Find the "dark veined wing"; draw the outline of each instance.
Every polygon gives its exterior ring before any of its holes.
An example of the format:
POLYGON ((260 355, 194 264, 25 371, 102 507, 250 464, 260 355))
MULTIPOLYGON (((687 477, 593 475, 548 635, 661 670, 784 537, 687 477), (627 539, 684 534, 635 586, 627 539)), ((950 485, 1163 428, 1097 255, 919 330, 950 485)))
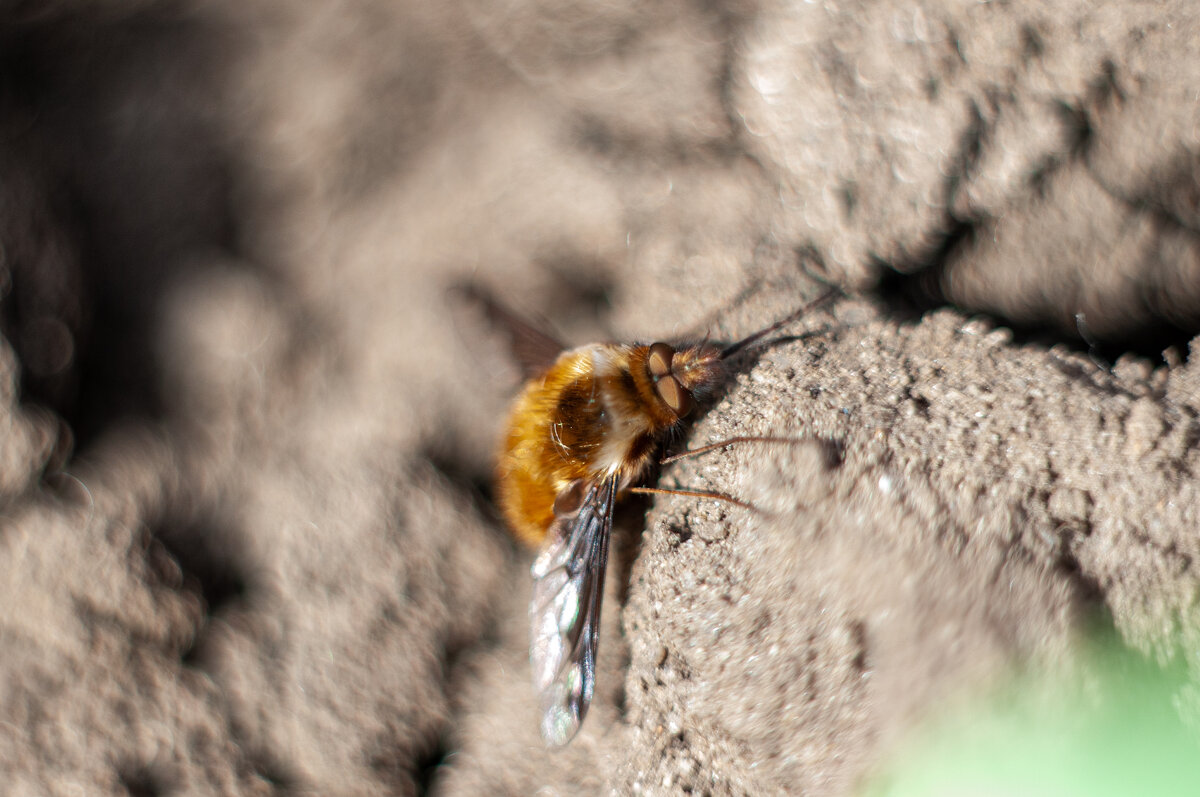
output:
POLYGON ((503 304, 482 287, 474 284, 464 284, 453 289, 455 293, 483 310, 489 322, 505 333, 512 352, 526 378, 540 375, 554 363, 566 348, 559 340, 503 304))
POLYGON ((541 708, 541 734, 548 745, 562 745, 571 740, 579 728, 593 697, 599 624, 614 505, 617 491, 617 476, 570 486, 564 492, 580 490, 583 498, 556 502, 569 504, 558 511, 544 547, 531 568, 533 579, 533 596, 530 613, 531 631, 530 661, 541 708))

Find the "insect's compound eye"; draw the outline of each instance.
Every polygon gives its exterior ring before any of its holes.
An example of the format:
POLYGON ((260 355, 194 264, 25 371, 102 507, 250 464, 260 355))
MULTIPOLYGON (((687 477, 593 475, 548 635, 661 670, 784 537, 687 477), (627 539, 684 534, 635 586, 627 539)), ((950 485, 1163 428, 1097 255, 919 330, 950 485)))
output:
POLYGON ((648 368, 653 378, 660 379, 670 374, 672 361, 675 351, 670 345, 658 341, 650 347, 648 358, 648 368))
POLYGON ((662 400, 677 416, 682 417, 688 414, 694 406, 694 401, 691 393, 687 390, 672 376, 668 375, 658 380, 655 384, 655 389, 662 400))

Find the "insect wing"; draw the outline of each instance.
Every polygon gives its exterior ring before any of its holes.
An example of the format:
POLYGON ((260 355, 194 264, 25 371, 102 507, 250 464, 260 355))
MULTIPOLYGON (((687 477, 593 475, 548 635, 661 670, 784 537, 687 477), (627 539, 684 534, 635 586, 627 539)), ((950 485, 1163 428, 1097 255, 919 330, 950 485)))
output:
POLYGON ((572 512, 559 515, 550 529, 548 541, 532 567, 533 593, 530 614, 532 632, 530 658, 534 681, 541 705, 541 733, 548 745, 564 745, 576 734, 591 702, 594 688, 598 634, 617 480, 616 476, 588 484, 581 504, 572 512))
POLYGON ((503 304, 482 287, 472 284, 456 287, 455 293, 481 309, 490 323, 506 334, 511 352, 527 378, 539 376, 554 363, 567 347, 556 338, 503 304))

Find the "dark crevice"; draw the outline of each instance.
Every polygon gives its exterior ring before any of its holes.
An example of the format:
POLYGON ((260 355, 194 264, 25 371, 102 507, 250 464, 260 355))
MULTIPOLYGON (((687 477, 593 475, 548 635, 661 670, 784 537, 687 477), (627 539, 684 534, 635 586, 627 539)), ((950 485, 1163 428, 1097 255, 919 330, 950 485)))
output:
POLYGON ((849 628, 855 652, 851 660, 851 666, 857 674, 866 673, 870 666, 868 652, 870 648, 867 632, 868 625, 863 619, 850 621, 849 628))
POLYGON ((1045 51, 1045 43, 1040 31, 1030 23, 1021 26, 1020 32, 1022 61, 1027 63, 1040 60, 1045 51))
POLYGON ((821 458, 821 464, 828 471, 833 471, 841 468, 845 461, 846 448, 845 441, 823 437, 814 437, 806 439, 810 444, 816 446, 821 458))
POLYGON ((130 797, 164 797, 169 794, 174 793, 178 784, 176 778, 169 777, 164 767, 149 765, 125 764, 117 767, 117 780, 130 797))
POLYGON ((135 310, 105 294, 104 288, 93 284, 92 300, 89 327, 80 331, 75 371, 76 386, 74 395, 59 401, 45 394, 33 395, 33 399, 47 402, 62 416, 74 431, 78 447, 85 449, 108 428, 134 419, 159 420, 164 416, 164 407, 152 370, 154 356, 149 343, 152 337, 147 314, 142 310, 135 310))
POLYGON ((1111 104, 1123 102, 1126 98, 1118 79, 1118 71, 1116 63, 1110 59, 1104 59, 1098 74, 1089 82, 1088 100, 1101 109, 1111 104))
MULTIPOLYGON (((81 12, 45 15, 39 22, 13 25, 0 34, 0 110, 25 126, 0 143, 28 169, 32 205, 20 194, 22 212, 42 215, 31 228, 35 246, 9 262, 13 287, 3 302, 3 334, 14 343, 22 366, 22 400, 49 406, 69 423, 82 450, 112 426, 131 419, 162 419, 156 326, 164 294, 182 276, 197 252, 231 252, 239 246, 231 161, 219 116, 230 52, 235 52, 233 32, 169 2, 130 13, 81 12)), ((14 232, 4 230, 4 250, 13 252, 14 232)))
POLYGON ((271 787, 273 794, 281 796, 292 794, 309 794, 310 790, 301 788, 302 781, 289 765, 285 764, 277 755, 259 749, 249 752, 246 763, 254 778, 263 781, 271 787))
POLYGON ((1093 361, 1090 367, 1076 360, 1060 358, 1051 359, 1050 365, 1065 376, 1078 382, 1087 383, 1100 392, 1110 396, 1118 396, 1133 400, 1139 397, 1139 394, 1122 387, 1110 377, 1108 368, 1093 350, 1089 350, 1089 355, 1093 361))
MULTIPOLYGON (((1068 331, 1051 322, 1031 323, 1017 321, 996 313, 990 313, 996 324, 1012 330, 1014 345, 1033 345, 1049 348, 1057 345, 1088 356, 1103 371, 1124 355, 1133 355, 1160 364, 1164 362, 1164 352, 1172 350, 1185 356, 1198 328, 1175 323, 1147 310, 1144 322, 1105 334, 1097 334, 1090 329, 1085 318, 1077 318, 1076 329, 1068 331)), ((977 232, 975 225, 956 221, 924 262, 911 262, 900 266, 880 261, 876 263, 879 278, 873 292, 894 319, 902 323, 915 322, 926 313, 943 308, 950 308, 967 315, 980 315, 979 309, 953 303, 944 291, 945 276, 961 250, 969 249, 977 232)))
POLYGON ((181 661, 187 666, 203 666, 205 641, 205 626, 212 617, 227 611, 233 605, 245 601, 253 588, 236 536, 213 518, 190 521, 166 521, 150 532, 152 543, 148 549, 148 573, 171 573, 170 578, 162 579, 162 586, 191 592, 199 597, 203 604, 205 621, 194 636, 192 644, 180 654, 181 661), (179 569, 172 573, 170 567, 173 562, 179 569))
POLYGON ((250 590, 250 583, 240 564, 226 547, 229 541, 226 535, 217 536, 211 529, 203 526, 195 526, 178 534, 165 535, 159 531, 158 538, 179 564, 183 573, 183 589, 195 589, 203 599, 209 614, 217 614, 234 602, 244 599, 250 590))
MULTIPOLYGON (((1085 317, 1077 317, 1075 329, 1066 329, 1053 321, 1023 322, 992 313, 997 324, 1011 328, 1016 345, 1062 346, 1090 357, 1101 371, 1123 355, 1131 354, 1161 364, 1164 351, 1186 352, 1200 325, 1168 320, 1147 304, 1141 315, 1145 321, 1103 334, 1093 333, 1085 317)), ((976 235, 986 234, 988 219, 963 219, 948 213, 943 222, 944 231, 928 254, 907 262, 876 262, 876 271, 881 275, 874 293, 900 322, 915 320, 929 311, 947 307, 972 316, 979 310, 953 303, 945 288, 950 269, 964 252, 971 250, 976 235)), ((1045 192, 1053 175, 1069 164, 1085 164, 1094 143, 1093 114, 1123 98, 1115 65, 1106 61, 1089 86, 1088 94, 1079 105, 1059 101, 1052 106, 1067 137, 1065 155, 1052 157, 1035 167, 1029 177, 1029 187, 1034 196, 1045 192)), ((971 120, 961 138, 956 164, 945 184, 945 207, 951 208, 963 182, 968 179, 988 145, 989 127, 983 113, 972 103, 971 120)), ((1117 194, 1095 175, 1092 176, 1104 191, 1136 212, 1153 213, 1155 220, 1176 233, 1192 233, 1170 210, 1117 194)), ((1027 58, 1040 58, 1042 43, 1036 30, 1023 30, 1027 58)), ((1190 164, 1182 164, 1179 173, 1190 173, 1190 164)), ((1142 273, 1154 273, 1155 269, 1146 268, 1142 273)))
POLYGON ((422 796, 435 794, 442 769, 446 764, 454 749, 445 734, 438 734, 431 742, 427 748, 417 753, 413 760, 413 778, 416 788, 416 794, 422 796))
MULTIPOLYGON (((1184 362, 1197 329, 1175 324, 1159 317, 1140 325, 1104 335, 1090 334, 1082 324, 1072 333, 1050 323, 1023 323, 992 313, 995 324, 1011 329, 1013 346, 1064 347, 1070 351, 1085 355, 1101 370, 1107 370, 1123 356, 1131 355, 1161 366, 1175 357, 1184 362), (1172 355, 1164 358, 1164 353, 1171 351, 1172 355)), ((953 309, 966 315, 981 315, 978 309, 953 303, 943 296, 939 299, 941 278, 937 269, 907 274, 885 270, 877 288, 876 298, 886 306, 893 318, 903 323, 916 321, 927 312, 944 308, 953 309)))
POLYGON ((902 321, 911 321, 932 310, 947 306, 948 300, 943 287, 945 274, 959 252, 971 246, 976 230, 975 225, 961 220, 949 219, 944 234, 923 260, 898 263, 876 262, 877 272, 881 275, 875 290, 878 299, 885 303, 892 315, 902 321))
POLYGON ((1086 355, 1098 369, 1106 371, 1123 356, 1133 356, 1145 359, 1153 365, 1168 364, 1173 357, 1164 357, 1164 353, 1170 351, 1180 354, 1181 362, 1185 361, 1191 340, 1196 336, 1197 329, 1179 326, 1160 318, 1102 336, 1077 331, 1073 334, 1066 332, 1059 327, 1043 324, 1020 324, 998 317, 997 321, 1013 331, 1013 345, 1065 346, 1068 350, 1086 355))
POLYGON ((1066 151, 1069 158, 1076 160, 1084 159, 1093 145, 1095 134, 1090 115, 1085 108, 1075 106, 1062 101, 1056 101, 1052 106, 1058 117, 1060 125, 1067 133, 1067 146, 1066 151))
MULTIPOLYGON (((616 681, 611 685, 612 691, 611 696, 613 706, 619 721, 623 723, 627 721, 629 708, 626 678, 622 677, 613 680, 616 681)), ((628 673, 632 665, 632 654, 627 640, 621 647, 622 651, 622 660, 617 670, 622 673, 628 673)))
POLYGON ((973 102, 968 104, 969 119, 960 137, 956 165, 946 183, 945 190, 946 199, 949 200, 956 196, 962 182, 973 172, 983 153, 989 137, 990 131, 982 113, 977 104, 973 102))
POLYGON ((675 543, 676 546, 682 545, 693 539, 694 533, 691 528, 685 525, 674 525, 668 526, 668 532, 674 535, 675 543))

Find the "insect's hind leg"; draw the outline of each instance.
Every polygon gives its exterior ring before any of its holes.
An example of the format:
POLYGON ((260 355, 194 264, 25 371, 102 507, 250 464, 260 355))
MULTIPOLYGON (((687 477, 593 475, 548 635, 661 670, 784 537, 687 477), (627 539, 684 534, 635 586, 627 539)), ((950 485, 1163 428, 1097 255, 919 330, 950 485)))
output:
MULTIPOLYGON (((841 461, 840 446, 834 442, 811 437, 743 436, 736 436, 670 456, 660 460, 660 464, 667 464, 687 458, 701 455, 741 443, 766 443, 795 445, 816 443, 822 448, 826 457, 831 464, 841 461)), ((680 495, 724 501, 747 509, 762 514, 764 510, 750 503, 722 493, 710 491, 664 488, 634 487, 628 491, 644 494, 680 495)))
POLYGON ((754 511, 759 511, 752 504, 724 494, 711 491, 704 491, 681 489, 642 487, 631 487, 628 492, 650 495, 654 494, 661 495, 678 495, 724 501, 754 511))
POLYGON ((774 436, 737 436, 693 449, 687 450, 664 458, 659 461, 660 466, 681 460, 697 456, 738 444, 751 442, 781 444, 794 444, 808 442, 807 438, 780 437, 774 436))
MULTIPOLYGON (((682 452, 660 460, 660 464, 667 464, 690 457, 697 456, 740 443, 749 442, 782 443, 792 443, 803 442, 798 438, 792 438, 761 436, 738 436, 697 448, 682 452)), ((678 495, 722 501, 753 511, 760 511, 757 507, 743 500, 719 492, 671 488, 633 487, 628 491, 641 494, 678 495)))

